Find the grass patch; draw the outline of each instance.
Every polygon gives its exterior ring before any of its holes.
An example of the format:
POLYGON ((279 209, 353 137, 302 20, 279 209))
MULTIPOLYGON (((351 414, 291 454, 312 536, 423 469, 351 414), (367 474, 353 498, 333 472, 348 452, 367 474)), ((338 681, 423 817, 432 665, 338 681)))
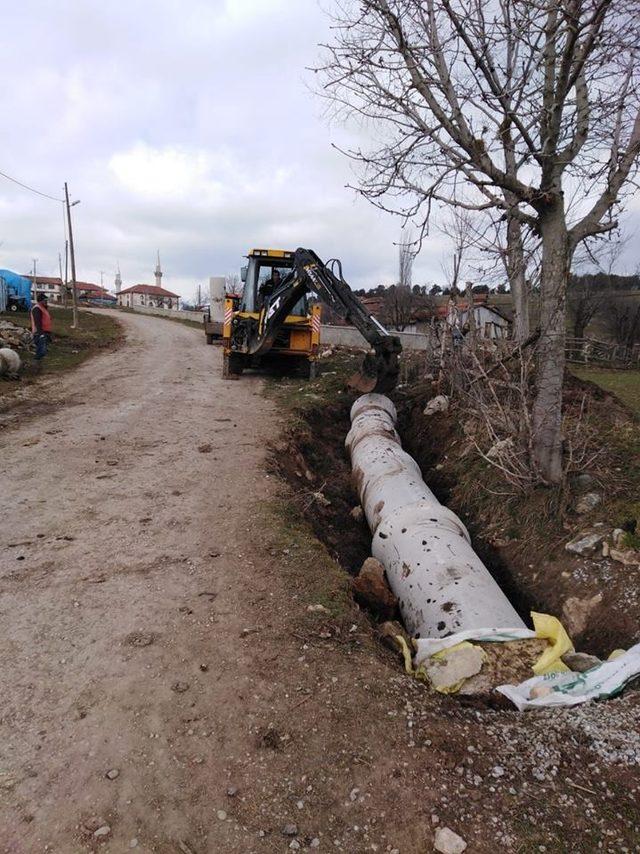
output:
POLYGON ((363 354, 346 351, 336 351, 330 358, 319 363, 319 376, 314 380, 283 376, 268 376, 265 385, 266 394, 278 402, 280 407, 290 412, 294 423, 302 421, 305 412, 318 407, 319 404, 340 401, 341 397, 346 396, 345 388, 348 378, 357 371, 363 358, 363 354))
MULTIPOLYGON (((44 362, 44 375, 62 372, 75 368, 99 351, 113 347, 123 338, 123 330, 121 324, 111 316, 97 312, 79 312, 79 328, 73 329, 71 325, 73 317, 72 309, 52 308, 51 312, 53 327, 53 341, 44 362)), ((34 354, 28 351, 19 351, 25 368, 25 377, 33 372, 34 354)), ((20 313, 11 316, 11 322, 30 330, 30 316, 20 313)))
MULTIPOLYGON (((329 555, 323 544, 318 541, 311 527, 300 514, 299 509, 290 498, 283 496, 261 504, 260 513, 264 518, 262 528, 270 531, 272 548, 283 557, 282 563, 290 588, 298 594, 303 605, 322 605, 333 619, 343 619, 353 615, 353 610, 348 577, 329 555)), ((322 617, 316 613, 310 612, 306 615, 313 622, 322 617)))
POLYGON ((583 380, 592 382, 606 391, 614 394, 637 415, 640 416, 640 370, 621 370, 585 367, 572 365, 570 369, 573 374, 583 380))

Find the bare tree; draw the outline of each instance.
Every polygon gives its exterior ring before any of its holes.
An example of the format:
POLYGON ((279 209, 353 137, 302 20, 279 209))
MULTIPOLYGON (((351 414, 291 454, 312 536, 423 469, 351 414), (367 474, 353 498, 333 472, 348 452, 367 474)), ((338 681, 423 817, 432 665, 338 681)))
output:
POLYGON ((446 204, 466 209, 502 211, 508 226, 531 229, 541 241, 540 306, 541 333, 537 344, 536 393, 532 408, 534 459, 543 482, 558 483, 562 475, 561 418, 567 283, 573 250, 583 241, 612 229, 640 151, 638 52, 640 17, 632 0, 344 0, 321 71, 327 96, 348 113, 376 123, 376 138, 383 140, 376 150, 345 152, 362 166, 358 191, 381 208, 410 217, 425 235, 433 205, 446 204))
POLYGON ((227 293, 238 294, 242 292, 242 284, 241 277, 236 273, 228 273, 225 277, 225 292, 227 293))
POLYGON ((634 346, 640 343, 640 306, 636 300, 614 299, 603 314, 603 319, 609 334, 614 341, 623 351, 622 355, 629 357, 633 351, 634 346))
POLYGON ((404 331, 411 321, 414 307, 415 297, 411 288, 407 285, 398 284, 386 288, 383 294, 383 309, 386 322, 395 329, 399 331, 404 331))
POLYGON ((460 285, 465 273, 469 252, 475 241, 471 212, 458 208, 452 208, 449 216, 440 226, 440 230, 450 238, 452 246, 452 253, 442 261, 441 266, 447 285, 455 297, 461 290, 460 285))
MULTIPOLYGON (((568 304, 569 316, 573 326, 574 337, 582 339, 588 326, 607 301, 607 293, 613 290, 614 269, 620 261, 620 257, 630 237, 621 231, 615 233, 611 232, 594 245, 584 244, 576 251, 576 260, 578 264, 593 263, 599 276, 584 276, 570 275, 568 287, 568 304)), ((616 340, 618 335, 612 331, 619 327, 616 317, 618 306, 614 306, 614 310, 609 317, 612 323, 605 323, 616 340)))
POLYGON ((577 278, 570 280, 568 290, 568 309, 572 326, 573 336, 577 339, 583 338, 587 328, 602 306, 604 296, 603 292, 591 278, 586 280, 577 278))
POLYGON ((482 279, 483 283, 497 275, 502 284, 506 275, 514 303, 514 323, 513 338, 520 343, 530 335, 531 266, 539 240, 523 230, 522 224, 513 216, 498 214, 493 210, 474 212, 454 206, 448 218, 439 228, 452 239, 454 249, 452 257, 441 265, 446 278, 454 292, 458 292, 460 279, 473 268, 482 279))

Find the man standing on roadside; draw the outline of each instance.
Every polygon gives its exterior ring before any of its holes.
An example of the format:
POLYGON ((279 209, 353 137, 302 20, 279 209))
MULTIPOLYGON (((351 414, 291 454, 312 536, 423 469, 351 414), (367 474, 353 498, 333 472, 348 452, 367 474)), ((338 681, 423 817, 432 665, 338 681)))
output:
POLYGON ((47 354, 48 349, 48 345, 51 340, 52 321, 47 306, 47 295, 38 291, 36 305, 31 308, 31 328, 36 349, 36 372, 42 371, 42 361, 47 354))

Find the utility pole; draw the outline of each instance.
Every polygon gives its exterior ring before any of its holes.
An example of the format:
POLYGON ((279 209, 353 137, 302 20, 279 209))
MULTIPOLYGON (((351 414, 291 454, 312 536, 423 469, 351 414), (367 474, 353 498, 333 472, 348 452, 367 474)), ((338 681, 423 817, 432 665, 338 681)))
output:
POLYGON ((68 270, 69 252, 68 239, 65 239, 65 256, 64 279, 63 302, 64 308, 67 308, 68 302, 68 296, 67 292, 68 284, 68 270))
POLYGON ((64 286, 65 288, 64 283, 62 275, 62 259, 60 251, 58 254, 59 258, 59 269, 61 285, 60 288, 60 295, 62 299, 63 294, 64 286))
POLYGON ((33 283, 34 297, 34 301, 37 300, 37 259, 33 258, 33 283))
MULTIPOLYGON (((66 181, 64 186, 65 194, 65 198, 69 237, 69 244, 71 263, 72 287, 72 297, 73 313, 72 328, 78 328, 77 292, 76 283, 76 275, 75 258, 71 218, 68 188, 66 181)), ((77 204, 77 201, 72 204, 77 204)))

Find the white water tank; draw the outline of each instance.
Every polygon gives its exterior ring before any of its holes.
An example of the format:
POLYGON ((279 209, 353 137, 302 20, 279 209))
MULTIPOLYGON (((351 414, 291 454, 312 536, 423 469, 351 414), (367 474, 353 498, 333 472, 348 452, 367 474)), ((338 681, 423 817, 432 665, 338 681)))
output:
POLYGON ((225 285, 225 277, 210 277, 209 281, 210 295, 210 308, 211 320, 215 322, 223 323, 224 317, 225 285))

